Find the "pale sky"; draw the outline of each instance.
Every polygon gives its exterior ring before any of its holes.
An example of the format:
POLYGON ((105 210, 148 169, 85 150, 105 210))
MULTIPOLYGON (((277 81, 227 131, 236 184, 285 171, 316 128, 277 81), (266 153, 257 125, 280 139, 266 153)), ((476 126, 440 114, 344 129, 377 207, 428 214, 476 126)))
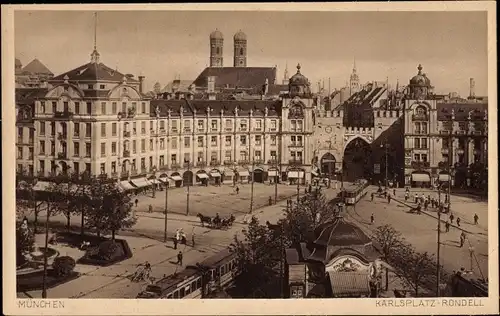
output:
MULTIPOLYGON (((156 81, 165 86, 177 74, 184 80, 194 79, 209 63, 209 33, 218 28, 224 35, 224 66, 233 66, 233 35, 241 28, 248 36, 248 66, 278 66, 279 82, 287 63, 291 75, 295 73, 297 63, 301 64, 303 74, 308 77, 313 85, 324 78, 327 90, 330 77, 332 90, 345 84, 351 74, 354 59, 362 83, 375 80, 384 81, 388 78, 393 87, 398 79, 402 86, 416 73, 418 64, 422 64, 437 93, 459 92, 461 96, 469 96, 469 78, 476 78, 476 95, 487 95, 487 12, 249 12, 143 11, 129 12, 105 11, 98 13, 97 46, 103 63, 122 72, 146 76, 146 89, 150 91, 156 81)), ((94 40, 94 26, 93 11, 15 11, 15 55, 25 65, 35 57, 39 59, 56 75, 89 62, 94 40)))

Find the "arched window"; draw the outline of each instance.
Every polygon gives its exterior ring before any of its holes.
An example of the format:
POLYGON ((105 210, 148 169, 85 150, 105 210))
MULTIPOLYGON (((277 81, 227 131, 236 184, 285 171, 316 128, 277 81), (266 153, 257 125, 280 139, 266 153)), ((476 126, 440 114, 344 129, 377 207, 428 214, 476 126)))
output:
POLYGON ((217 47, 216 50, 216 54, 220 54, 220 47, 217 47))
POLYGON ((416 114, 419 115, 424 115, 426 114, 426 110, 425 107, 421 106, 418 106, 416 109, 416 114))
POLYGON ((240 48, 240 55, 244 55, 244 49, 242 48, 240 48))

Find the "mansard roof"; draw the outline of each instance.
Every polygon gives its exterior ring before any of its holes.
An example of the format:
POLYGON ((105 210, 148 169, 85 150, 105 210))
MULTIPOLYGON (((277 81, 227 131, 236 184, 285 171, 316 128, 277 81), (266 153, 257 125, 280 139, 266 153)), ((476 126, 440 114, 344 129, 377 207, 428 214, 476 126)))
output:
POLYGON ((276 68, 272 67, 206 67, 203 71, 195 80, 194 83, 196 87, 207 87, 207 79, 212 76, 215 77, 215 85, 216 89, 223 88, 237 88, 250 89, 261 88, 267 79, 269 84, 275 83, 276 77, 276 68))
MULTIPOLYGON (((109 67, 102 63, 96 63, 90 62, 76 68, 52 78, 51 82, 52 81, 64 81, 66 76, 68 81, 104 81, 121 82, 126 75, 116 70, 109 67)), ((135 83, 139 81, 129 76, 125 79, 129 82, 135 83)))

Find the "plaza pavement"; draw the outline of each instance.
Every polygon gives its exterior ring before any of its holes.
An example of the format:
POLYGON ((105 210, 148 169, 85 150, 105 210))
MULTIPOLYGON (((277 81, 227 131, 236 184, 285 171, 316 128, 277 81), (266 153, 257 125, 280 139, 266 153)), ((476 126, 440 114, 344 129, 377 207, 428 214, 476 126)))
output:
MULTIPOLYGON (((127 240, 132 250, 134 256, 117 264, 107 267, 98 267, 78 264, 75 270, 83 275, 79 278, 48 290, 48 298, 134 298, 146 286, 146 282, 133 283, 127 277, 135 271, 137 265, 149 261, 152 266, 152 276, 156 279, 172 274, 190 264, 194 264, 228 247, 234 239, 234 234, 239 234, 245 226, 242 222, 250 217, 242 210, 240 215, 236 214, 236 222, 229 230, 215 230, 201 227, 197 217, 168 213, 169 227, 169 237, 178 228, 183 228, 188 236, 188 246, 180 245, 175 251, 170 240, 165 244, 159 240, 163 240, 163 231, 164 219, 163 214, 153 213, 144 213, 144 209, 148 207, 141 199, 137 212, 139 218, 137 225, 126 231, 119 233, 119 237, 127 240), (175 264, 178 251, 183 251, 184 267, 175 264), (192 248, 190 236, 194 228, 196 236, 195 241, 196 245, 192 248)), ((262 223, 266 221, 275 222, 281 217, 287 201, 283 200, 275 205, 258 208, 258 203, 253 213, 262 223)), ((259 192, 261 206, 266 204, 269 194, 269 186, 255 184, 254 193, 259 192)), ((41 297, 41 291, 33 291, 28 293, 18 293, 18 298, 32 297, 37 298, 41 297)), ((279 192, 282 197, 296 193, 296 187, 292 190, 280 185, 279 192)), ((228 204, 236 204, 239 197, 230 195, 229 201, 222 192, 221 198, 226 200, 228 204)), ((65 218, 60 216, 52 219, 65 224, 65 218)), ((246 187, 240 186, 240 195, 245 196, 246 187)), ((221 204, 214 209, 226 209, 225 205, 221 204)), ((60 251, 70 252, 75 251, 65 248, 60 251)), ((226 194, 230 194, 230 190, 220 190, 226 194)), ((205 206, 205 214, 209 209, 205 206)), ((80 222, 75 218, 72 222, 80 222)), ((232 209, 234 205, 226 207, 232 209)), ((271 191, 274 195, 274 186, 271 191)), ((201 201, 200 208, 204 205, 201 201)), ((223 212, 219 211, 222 217, 223 212)), ((245 205, 241 204, 241 209, 245 205)), ((217 199, 218 203, 222 203, 217 199)))
MULTIPOLYGON (((442 232, 441 237, 440 260, 446 271, 458 270, 463 267, 467 269, 471 269, 471 260, 469 245, 473 247, 475 255, 472 259, 472 269, 479 276, 483 275, 488 278, 488 265, 487 202, 479 202, 467 197, 451 196, 452 213, 462 218, 461 227, 452 226, 447 234, 443 223, 441 226, 442 232), (459 238, 462 229, 466 231, 467 240, 462 248, 459 247, 459 238), (479 217, 479 225, 473 225, 473 216, 476 212, 479 217)), ((410 207, 400 202, 392 200, 390 204, 383 198, 375 198, 373 203, 370 199, 370 193, 376 191, 376 187, 372 186, 369 193, 354 208, 348 207, 348 217, 369 233, 373 233, 378 226, 389 224, 402 233, 405 239, 419 251, 426 251, 435 254, 437 250, 437 215, 435 211, 424 212, 420 215, 408 212, 410 207), (370 225, 370 217, 373 212, 375 220, 374 225, 370 225)), ((397 189, 395 199, 404 202, 404 189, 397 189)), ((415 204, 409 201, 408 205, 414 208, 415 204)), ((447 219, 446 215, 442 216, 443 222, 447 219)), ((430 196, 437 196, 436 191, 430 196)))

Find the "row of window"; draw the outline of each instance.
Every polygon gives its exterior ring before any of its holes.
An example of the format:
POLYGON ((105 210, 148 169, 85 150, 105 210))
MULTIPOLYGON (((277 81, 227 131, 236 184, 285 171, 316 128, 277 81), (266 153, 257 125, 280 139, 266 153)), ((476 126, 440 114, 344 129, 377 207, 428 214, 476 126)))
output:
MULTIPOLYGON (((49 147, 49 151, 47 151, 47 141, 39 141, 39 154, 44 155, 49 154, 49 156, 56 156, 56 145, 55 141, 48 141, 49 147)), ((67 155, 68 150, 66 142, 60 142, 61 150, 57 155, 62 155, 66 158, 70 158, 67 155)), ((80 157, 80 142, 73 142, 73 157, 80 157)), ((84 146, 85 146, 85 157, 91 157, 91 143, 86 142, 84 146)), ((113 142, 114 146, 116 153, 116 142, 113 142)))
MULTIPOLYGON (((67 166, 68 168, 71 167, 71 173, 79 174, 83 171, 90 173, 91 171, 91 164, 89 163, 84 163, 85 168, 84 169, 80 169, 80 163, 78 162, 73 162, 73 166, 67 166)), ((41 174, 45 174, 46 170, 46 165, 48 161, 43 160, 39 160, 39 165, 38 172, 41 174)), ((57 163, 51 159, 50 164, 50 172, 55 173, 65 170, 60 170, 57 163)))
MULTIPOLYGON (((89 114, 87 115, 95 114, 95 111, 92 111, 92 102, 89 101, 85 102, 85 112, 82 111, 81 103, 78 101, 73 102, 63 101, 52 101, 50 104, 47 100, 43 102, 41 102, 40 113, 45 114, 51 114, 55 112, 72 112, 76 114, 89 114)), ((118 114, 118 102, 111 102, 111 109, 109 112, 108 102, 101 102, 100 105, 101 109, 100 113, 104 115, 109 114, 118 114)), ((130 110, 135 112, 137 108, 137 102, 130 102, 130 106, 128 102, 121 102, 120 107, 120 112, 126 113, 130 110)), ((141 102, 141 113, 144 114, 146 113, 146 102, 141 102)))
MULTIPOLYGON (((85 137, 91 137, 91 132, 92 128, 91 123, 79 123, 75 123, 73 127, 73 136, 78 137, 80 136, 81 128, 81 124, 84 126, 85 133, 85 137)), ((40 122, 39 135, 41 136, 45 136, 46 132, 46 124, 45 120, 40 122)), ((56 132, 56 123, 51 121, 49 125, 50 135, 55 136, 56 132)), ((63 122, 60 123, 61 130, 61 134, 65 137, 67 136, 67 123, 63 122)), ((116 130, 116 125, 114 128, 115 132, 116 130)), ((115 124, 117 123, 112 123, 115 124)))

